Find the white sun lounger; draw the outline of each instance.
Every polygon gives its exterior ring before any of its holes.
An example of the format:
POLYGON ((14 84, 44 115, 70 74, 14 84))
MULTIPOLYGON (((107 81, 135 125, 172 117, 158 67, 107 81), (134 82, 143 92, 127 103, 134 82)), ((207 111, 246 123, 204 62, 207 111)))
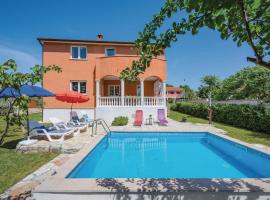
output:
POLYGON ((75 132, 71 129, 69 129, 63 130, 65 129, 59 130, 54 128, 56 127, 46 127, 43 125, 35 121, 29 121, 30 137, 39 137, 44 136, 51 142, 62 142, 68 137, 73 137, 73 132, 75 132), (59 139, 54 139, 54 138, 58 138, 59 139))
POLYGON ((63 129, 72 129, 74 130, 74 134, 77 135, 79 132, 80 131, 82 132, 87 130, 87 125, 85 125, 75 124, 74 122, 70 122, 66 124, 66 123, 55 117, 51 117, 50 119, 49 117, 49 121, 56 127, 60 130, 63 129))

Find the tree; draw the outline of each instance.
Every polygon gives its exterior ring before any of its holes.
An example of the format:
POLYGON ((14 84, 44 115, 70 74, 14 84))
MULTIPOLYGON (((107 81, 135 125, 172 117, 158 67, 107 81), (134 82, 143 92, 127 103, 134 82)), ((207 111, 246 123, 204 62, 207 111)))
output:
POLYGON ((207 75, 203 77, 201 81, 202 81, 202 85, 199 88, 198 92, 198 96, 201 98, 207 98, 209 102, 209 107, 208 114, 209 124, 213 123, 212 122, 213 111, 212 110, 212 98, 215 97, 216 94, 220 87, 220 80, 217 76, 211 75, 207 75))
POLYGON ((211 95, 211 99, 213 96, 214 98, 217 93, 220 87, 221 83, 220 79, 216 76, 212 75, 207 75, 203 77, 201 81, 202 83, 198 90, 198 97, 203 98, 209 98, 209 95, 211 95))
POLYGON ((131 67, 128 67, 122 71, 121 78, 132 81, 136 80, 137 76, 145 71, 153 58, 163 53, 163 49, 170 47, 172 41, 177 41, 177 36, 190 32, 194 35, 197 34, 202 27, 206 27, 219 31, 221 39, 226 40, 230 38, 240 46, 244 43, 247 43, 251 48, 254 54, 254 57, 247 57, 248 61, 255 63, 270 69, 270 63, 269 59, 270 51, 270 14, 270 0, 221 0, 167 0, 158 14, 154 15, 152 21, 147 24, 142 32, 139 33, 139 36, 135 43, 140 59, 132 63, 131 67), (166 19, 170 18, 175 13, 183 13, 182 17, 177 21, 172 23, 171 27, 159 35, 156 34, 166 19))
MULTIPOLYGON (((0 88, 2 89, 10 87, 19 90, 24 85, 34 85, 42 81, 43 74, 52 71, 61 72, 61 68, 54 65, 46 67, 40 65, 36 65, 32 67, 30 73, 21 73, 17 71, 17 63, 13 60, 8 60, 0 66, 0 88)), ((4 98, 1 103, 2 108, 1 109, 1 114, 3 114, 5 118, 5 127, 0 137, 0 145, 3 143, 4 139, 8 132, 10 125, 16 124, 21 125, 26 118, 25 112, 28 108, 29 97, 23 95, 23 96, 16 98, 4 98), (13 108, 18 108, 18 112, 13 108)), ((5 90, 1 90, 2 92, 5 90)))
POLYGON ((187 99, 193 99, 195 97, 195 93, 194 90, 193 90, 187 85, 181 85, 178 87, 183 88, 184 92, 184 98, 187 99))
POLYGON ((223 81, 222 86, 220 90, 218 95, 219 99, 225 100, 230 99, 255 99, 259 101, 261 103, 264 101, 269 101, 270 99, 270 71, 262 67, 258 66, 254 67, 247 67, 241 70, 235 74, 227 78, 223 81))

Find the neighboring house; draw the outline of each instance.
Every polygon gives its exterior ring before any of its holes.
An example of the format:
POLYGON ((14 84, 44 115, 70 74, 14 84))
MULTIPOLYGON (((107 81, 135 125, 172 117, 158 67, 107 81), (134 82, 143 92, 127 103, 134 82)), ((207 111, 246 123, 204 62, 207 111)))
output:
POLYGON ((31 99, 30 100, 28 104, 28 108, 38 108, 37 102, 35 100, 31 99))
MULTIPOLYGON (((127 116, 131 119, 137 109, 143 109, 145 118, 150 115, 156 116, 158 107, 166 109, 166 60, 164 54, 152 60, 149 68, 142 74, 138 77, 138 81, 130 83, 119 79, 120 74, 123 69, 131 65, 132 61, 139 59, 134 46, 133 42, 123 42, 96 40, 79 40, 63 39, 37 38, 42 46, 43 66, 56 65, 62 67, 62 73, 50 72, 44 75, 43 82, 43 87, 55 93, 59 93, 71 90, 79 92, 86 95, 91 99, 87 102, 73 105, 73 109, 79 111, 84 110, 93 118, 103 118, 110 122, 115 116, 127 116)), ((69 118, 70 104, 58 101, 54 98, 44 98, 45 104, 43 114, 43 118, 46 122, 51 116, 55 116, 67 121, 69 118)))
POLYGON ((171 86, 167 86, 166 89, 166 96, 168 100, 174 100, 179 99, 184 97, 184 92, 183 88, 179 87, 171 86))

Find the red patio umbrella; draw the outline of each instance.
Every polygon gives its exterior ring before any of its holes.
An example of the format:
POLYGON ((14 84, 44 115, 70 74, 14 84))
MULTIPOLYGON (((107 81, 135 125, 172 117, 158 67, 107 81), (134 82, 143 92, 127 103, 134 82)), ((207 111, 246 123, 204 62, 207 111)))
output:
POLYGON ((89 99, 90 98, 77 92, 71 91, 68 92, 56 94, 56 99, 63 102, 71 103, 71 113, 72 111, 73 103, 80 103, 87 102, 89 99))

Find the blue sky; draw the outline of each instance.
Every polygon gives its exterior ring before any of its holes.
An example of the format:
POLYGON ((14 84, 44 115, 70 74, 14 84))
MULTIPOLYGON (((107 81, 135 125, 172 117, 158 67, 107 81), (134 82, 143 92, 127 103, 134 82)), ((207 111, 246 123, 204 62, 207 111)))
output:
MULTIPOLYGON (((35 64, 41 64, 41 47, 35 38, 40 37, 64 38, 81 39, 96 39, 96 35, 100 33, 104 34, 104 40, 131 41, 135 40, 139 31, 143 30, 145 24, 151 20, 153 14, 157 13, 165 0, 138 0, 134 1, 128 0, 48 0, 29 0, 25 1, 17 0, 9 0, 7 1, 1 1, 0 24, 1 24, 0 39, 0 63, 10 58, 16 59, 21 71, 26 71, 35 64)), ((231 40, 227 41, 222 41, 217 32, 203 28, 199 35, 194 36, 188 35, 179 37, 178 42, 172 44, 171 48, 166 50, 167 62, 167 82, 174 85, 187 84, 196 89, 200 84, 201 77, 205 75, 212 74, 224 78, 234 73, 240 69, 251 64, 246 61, 246 57, 253 55, 251 49, 246 45, 239 48, 231 40)), ((165 29, 172 21, 168 20, 161 31, 165 29)))

